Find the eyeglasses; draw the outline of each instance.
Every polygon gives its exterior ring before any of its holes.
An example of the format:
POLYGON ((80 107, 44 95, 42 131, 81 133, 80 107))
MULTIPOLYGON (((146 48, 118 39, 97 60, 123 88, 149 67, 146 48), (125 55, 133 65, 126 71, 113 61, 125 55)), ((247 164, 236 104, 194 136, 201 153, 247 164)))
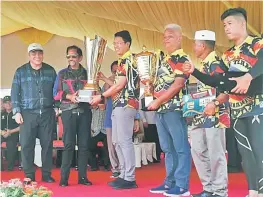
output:
POLYGON ((120 45, 121 45, 126 42, 113 42, 113 46, 120 45))
POLYGON ((75 59, 79 56, 77 55, 67 55, 66 58, 68 59, 72 58, 75 59))

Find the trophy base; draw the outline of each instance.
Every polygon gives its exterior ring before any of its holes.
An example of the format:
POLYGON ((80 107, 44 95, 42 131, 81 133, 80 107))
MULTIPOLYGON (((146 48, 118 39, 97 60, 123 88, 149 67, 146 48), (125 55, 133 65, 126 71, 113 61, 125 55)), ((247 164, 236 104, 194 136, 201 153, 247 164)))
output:
POLYGON ((97 94, 96 93, 97 91, 93 89, 82 89, 84 90, 79 90, 78 99, 77 97, 78 102, 82 102, 89 103, 91 102, 93 96, 97 94))
POLYGON ((154 99, 153 96, 145 96, 145 97, 141 99, 141 110, 144 111, 154 111, 152 110, 148 110, 148 108, 150 104, 154 99))
POLYGON ((89 83, 88 83, 84 86, 83 90, 89 90, 98 91, 99 89, 97 84, 89 83))

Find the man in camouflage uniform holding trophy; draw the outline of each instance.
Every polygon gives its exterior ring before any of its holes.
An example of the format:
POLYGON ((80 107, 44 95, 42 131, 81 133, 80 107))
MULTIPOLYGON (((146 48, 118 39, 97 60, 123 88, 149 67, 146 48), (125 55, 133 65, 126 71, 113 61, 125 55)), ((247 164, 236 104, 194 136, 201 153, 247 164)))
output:
POLYGON ((133 122, 135 119, 139 120, 139 117, 136 117, 139 105, 139 101, 140 81, 137 68, 134 62, 134 55, 130 53, 130 48, 132 40, 129 32, 125 30, 118 32, 114 35, 114 47, 116 52, 119 57, 117 70, 116 83, 112 86, 106 91, 100 95, 94 96, 91 102, 91 105, 95 105, 97 104, 106 98, 112 96, 113 101, 112 122, 112 141, 115 146, 119 161, 120 165, 120 173, 121 173, 117 179, 108 184, 115 189, 126 189, 137 188, 137 185, 135 181, 135 157, 134 146, 132 141, 133 131, 138 129, 138 121, 133 122))
POLYGON ((166 196, 186 196, 190 195, 189 188, 189 180, 191 165, 191 160, 190 147, 188 142, 188 138, 186 120, 183 118, 181 108, 181 99, 179 95, 184 86, 188 76, 182 73, 182 66, 185 61, 189 61, 188 57, 181 48, 182 34, 181 27, 175 24, 171 24, 166 26, 164 34, 164 42, 165 48, 168 52, 168 56, 162 60, 161 65, 158 69, 157 74, 157 80, 154 85, 154 96, 156 99, 149 105, 148 110, 157 110, 157 118, 156 123, 161 147, 165 154, 166 177, 163 184, 150 190, 151 193, 162 193, 166 196))

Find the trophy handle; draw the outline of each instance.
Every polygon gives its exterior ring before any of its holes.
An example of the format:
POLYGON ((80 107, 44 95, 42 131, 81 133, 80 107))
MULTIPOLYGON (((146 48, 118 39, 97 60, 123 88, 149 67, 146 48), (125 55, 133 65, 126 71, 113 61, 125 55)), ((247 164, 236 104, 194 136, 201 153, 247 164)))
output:
POLYGON ((93 79, 97 78, 97 75, 101 68, 103 59, 104 59, 106 51, 107 43, 107 41, 102 38, 103 37, 97 36, 96 37, 99 43, 98 44, 98 50, 97 48, 98 52, 97 59, 98 61, 96 63, 96 67, 94 68, 95 70, 93 78, 95 78, 93 79))
MULTIPOLYGON (((92 47, 90 43, 90 38, 89 38, 86 36, 84 36, 84 40, 85 52, 86 57, 85 60, 86 65, 92 65, 93 60, 92 59, 91 53, 92 49, 92 47)), ((87 67, 87 78, 89 81, 92 77, 92 69, 87 67)))
POLYGON ((160 61, 161 56, 161 52, 159 49, 156 54, 155 52, 156 60, 154 68, 155 70, 153 72, 154 76, 153 74, 153 80, 152 81, 154 85, 157 79, 157 75, 160 63, 161 59, 160 61))

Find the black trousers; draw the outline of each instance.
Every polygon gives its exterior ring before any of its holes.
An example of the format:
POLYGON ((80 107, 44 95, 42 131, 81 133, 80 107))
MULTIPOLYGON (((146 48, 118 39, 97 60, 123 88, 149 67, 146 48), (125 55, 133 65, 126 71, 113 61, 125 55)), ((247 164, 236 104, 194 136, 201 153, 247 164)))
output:
POLYGON ((157 160, 160 160, 160 156, 162 151, 160 145, 159 139, 157 131, 157 128, 155 124, 148 124, 148 126, 146 129, 144 126, 144 142, 154 142, 156 145, 156 150, 157 160))
MULTIPOLYGON (((62 158, 63 150, 59 150, 58 149, 56 158, 56 162, 55 164, 57 168, 61 168, 62 160, 62 158)), ((76 156, 77 152, 78 151, 74 151, 73 154, 73 156, 71 166, 73 168, 77 166, 76 156)))
POLYGON ((106 167, 108 167, 110 164, 109 153, 108 151, 107 138, 106 134, 104 134, 100 132, 97 136, 91 138, 90 147, 91 154, 90 157, 90 162, 91 168, 97 168, 98 166, 96 156, 98 151, 97 150, 97 144, 98 142, 102 142, 103 144, 102 151, 103 149, 102 154, 104 165, 106 167))
POLYGON ((53 139, 53 124, 55 124, 55 113, 53 109, 50 109, 41 114, 35 113, 31 110, 27 110, 22 112, 24 123, 20 127, 20 133, 21 153, 22 165, 26 176, 30 178, 34 178, 35 176, 34 160, 35 150, 35 144, 36 138, 40 138, 40 143, 42 150, 41 149, 42 167, 42 177, 46 177, 51 175, 52 165, 52 161, 53 139))
POLYGON ((241 169, 242 168, 241 163, 241 156, 238 150, 238 147, 237 142, 235 138, 235 130, 233 129, 234 121, 235 120, 231 120, 231 127, 226 129, 225 135, 226 137, 226 147, 228 154, 228 167, 237 169, 241 169))
POLYGON ((18 159, 18 149, 17 145, 19 141, 19 133, 15 133, 10 136, 6 138, 2 137, 1 138, 1 142, 6 142, 7 154, 7 155, 8 167, 7 165, 8 170, 13 170, 16 159, 18 159))
POLYGON ((63 125, 63 138, 64 148, 62 156, 61 175, 61 180, 67 181, 69 177, 71 165, 76 143, 77 141, 78 149, 78 175, 79 179, 86 178, 87 168, 88 156, 90 155, 88 146, 91 136, 91 130, 90 132, 91 126, 92 114, 90 109, 86 109, 83 113, 74 113, 70 110, 66 111, 63 111, 61 116, 63 125), (77 135, 77 140, 75 139, 77 135))
POLYGON ((234 120, 234 125, 233 127, 235 131, 235 136, 238 143, 238 148, 240 153, 242 157, 243 167, 248 182, 249 190, 255 190, 259 192, 259 193, 263 193, 263 162, 262 164, 263 158, 263 115, 258 116, 253 116, 234 120))

